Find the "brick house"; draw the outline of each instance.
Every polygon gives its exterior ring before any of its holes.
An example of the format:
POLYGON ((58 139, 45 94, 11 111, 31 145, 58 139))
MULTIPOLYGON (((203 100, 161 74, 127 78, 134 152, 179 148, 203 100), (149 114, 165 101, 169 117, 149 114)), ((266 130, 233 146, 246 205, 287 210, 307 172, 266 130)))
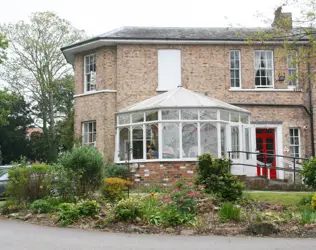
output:
MULTIPOLYGON (((315 86, 310 87, 310 79, 306 77, 310 67, 313 71, 316 66, 314 61, 310 65, 306 62, 293 63, 292 54, 286 56, 278 52, 282 50, 282 41, 271 40, 250 45, 245 42, 250 34, 258 30, 247 28, 170 28, 124 27, 87 40, 61 48, 67 60, 75 68, 75 136, 82 136, 84 144, 93 144, 103 153, 106 160, 124 163, 128 158, 136 169, 136 176, 145 181, 159 180, 168 182, 174 178, 193 175, 197 154, 208 152, 219 157, 231 150, 257 151, 299 157, 311 157, 314 153, 314 126, 309 103, 315 103, 315 86), (128 147, 132 148, 130 153, 128 147)), ((256 157, 240 153, 232 156, 234 161, 257 163, 256 157)), ((236 174, 257 175, 257 170, 241 167, 235 169, 236 174)), ((266 160, 274 166, 284 166, 283 158, 272 157, 266 160)), ((282 179, 287 178, 283 171, 271 170, 270 174, 271 178, 282 179)), ((302 38, 295 53, 299 53, 299 47, 308 42, 302 38)))

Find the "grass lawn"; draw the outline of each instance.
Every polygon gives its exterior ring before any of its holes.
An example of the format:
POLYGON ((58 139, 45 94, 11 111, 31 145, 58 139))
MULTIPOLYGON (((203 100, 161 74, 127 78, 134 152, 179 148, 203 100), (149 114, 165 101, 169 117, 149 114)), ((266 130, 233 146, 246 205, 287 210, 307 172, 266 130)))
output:
POLYGON ((302 197, 306 196, 312 193, 308 192, 282 192, 262 191, 263 192, 257 191, 259 192, 254 191, 250 191, 248 192, 247 192, 250 196, 252 198, 259 201, 263 202, 267 202, 273 204, 291 205, 295 205, 299 202, 302 197))

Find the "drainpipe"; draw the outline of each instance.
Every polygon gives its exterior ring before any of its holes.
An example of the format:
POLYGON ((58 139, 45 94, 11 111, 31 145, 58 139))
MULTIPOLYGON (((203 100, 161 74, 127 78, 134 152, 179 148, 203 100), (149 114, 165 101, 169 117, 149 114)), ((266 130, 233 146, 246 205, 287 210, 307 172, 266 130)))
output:
POLYGON ((309 60, 308 62, 308 67, 309 91, 310 112, 311 132, 312 156, 315 157, 315 151, 314 134, 314 123, 313 110, 312 93, 312 87, 311 70, 311 65, 309 60))

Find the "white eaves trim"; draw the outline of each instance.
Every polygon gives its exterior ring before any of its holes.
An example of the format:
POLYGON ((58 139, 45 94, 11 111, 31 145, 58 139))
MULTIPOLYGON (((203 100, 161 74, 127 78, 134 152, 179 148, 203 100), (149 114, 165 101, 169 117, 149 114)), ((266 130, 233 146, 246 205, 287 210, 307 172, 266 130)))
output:
MULTIPOLYGON (((228 44, 233 44, 237 45, 246 44, 246 42, 241 40, 242 41, 236 41, 214 40, 175 40, 147 39, 149 40, 143 39, 101 39, 99 40, 93 41, 70 48, 63 50, 63 53, 67 60, 67 62, 73 64, 74 62, 75 54, 105 46, 110 46, 122 44, 176 44, 180 45, 195 44, 225 44, 230 45, 228 44)), ((287 42, 282 41, 263 41, 265 42, 260 41, 256 42, 256 40, 253 44, 283 44, 287 42)), ((296 44, 306 44, 309 42, 303 41, 297 41, 296 44)))
POLYGON ((105 89, 103 90, 91 91, 83 93, 84 94, 77 94, 73 96, 74 98, 79 97, 90 95, 92 95, 102 93, 117 93, 117 90, 113 90, 105 89))

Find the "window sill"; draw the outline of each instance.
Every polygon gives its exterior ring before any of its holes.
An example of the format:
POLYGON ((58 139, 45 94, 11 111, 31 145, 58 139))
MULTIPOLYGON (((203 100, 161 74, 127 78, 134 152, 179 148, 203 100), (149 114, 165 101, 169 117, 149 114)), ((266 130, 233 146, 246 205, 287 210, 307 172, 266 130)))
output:
POLYGON ((74 95, 74 98, 84 96, 97 94, 102 93, 116 93, 117 91, 118 90, 113 90, 106 89, 102 90, 99 90, 89 91, 82 94, 78 94, 74 95))
MULTIPOLYGON (((153 160, 147 159, 149 160, 140 159, 130 160, 129 163, 148 163, 165 162, 196 162, 199 160, 196 158, 183 158, 181 159, 151 159, 153 160)), ((123 161, 117 160, 116 163, 126 163, 126 161, 123 161)))
POLYGON ((233 88, 235 89, 229 89, 229 91, 234 92, 302 92, 302 89, 296 89, 292 88, 282 89, 268 88, 264 88, 260 89, 262 88, 250 89, 239 89, 233 88))
POLYGON ((166 92, 170 90, 167 89, 156 89, 156 92, 166 92))

